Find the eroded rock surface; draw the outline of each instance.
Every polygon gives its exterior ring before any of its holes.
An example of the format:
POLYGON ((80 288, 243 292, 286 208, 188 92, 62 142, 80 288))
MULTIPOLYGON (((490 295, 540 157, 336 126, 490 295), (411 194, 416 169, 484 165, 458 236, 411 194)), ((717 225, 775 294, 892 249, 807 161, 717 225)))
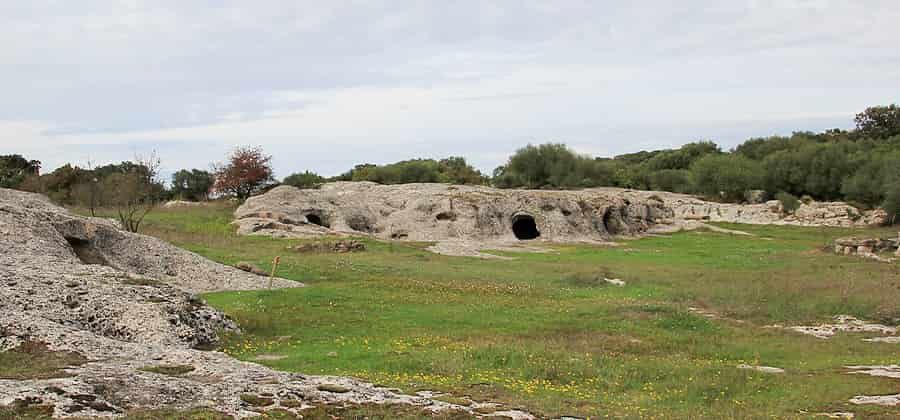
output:
MULTIPOLYGON (((270 279, 218 264, 151 237, 121 231, 110 221, 73 215, 39 195, 0 189, 0 304, 0 351, 10 351, 25 343, 44 343, 49 351, 76 353, 89 361, 67 369, 63 378, 18 380, 0 379, 0 405, 33 404, 52 406, 56 417, 118 416, 131 409, 207 407, 240 417, 259 415, 241 395, 254 395, 274 401, 267 409, 281 408, 300 413, 304 407, 336 402, 417 404, 432 410, 462 408, 416 396, 406 396, 350 378, 317 377, 278 372, 256 364, 237 361, 220 352, 197 350, 215 345, 220 331, 236 330, 238 326, 220 312, 206 305, 195 293, 223 290, 247 290, 268 288, 270 279), (178 375, 154 373, 152 368, 167 365, 189 366, 189 372, 178 375), (342 387, 346 392, 328 392, 329 386, 342 387)), ((273 279, 274 287, 299 287, 303 284, 279 278, 273 279)))
POLYGON ((239 233, 268 235, 278 237, 308 237, 328 234, 345 235, 370 235, 383 239, 422 241, 462 241, 502 243, 519 240, 539 239, 558 242, 605 241, 615 236, 640 234, 652 229, 661 232, 704 227, 703 221, 757 224, 777 224, 815 226, 861 226, 879 223, 884 219, 883 211, 862 212, 843 202, 803 204, 794 214, 784 214, 777 200, 761 204, 734 204, 707 202, 688 195, 660 192, 602 188, 573 191, 509 190, 477 186, 457 186, 442 184, 381 185, 369 182, 337 182, 323 185, 320 189, 303 190, 288 186, 282 186, 247 201, 235 213, 239 233))
POLYGON ((331 233, 372 235, 379 238, 419 241, 437 241, 458 239, 485 240, 547 239, 560 241, 608 239, 615 235, 626 235, 644 232, 656 219, 670 217, 659 201, 634 195, 629 198, 614 190, 552 191, 502 190, 485 187, 431 184, 381 185, 369 182, 339 182, 326 184, 315 190, 303 190, 288 186, 282 186, 249 200, 235 211, 240 233, 282 236, 307 236, 331 233))

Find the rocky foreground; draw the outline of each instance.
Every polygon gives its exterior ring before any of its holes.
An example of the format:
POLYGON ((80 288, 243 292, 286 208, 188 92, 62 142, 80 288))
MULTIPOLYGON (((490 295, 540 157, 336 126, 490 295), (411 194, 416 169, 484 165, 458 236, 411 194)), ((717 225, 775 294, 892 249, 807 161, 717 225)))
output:
MULTIPOLYGON (((238 417, 256 416, 262 411, 276 408, 298 413, 311 406, 339 403, 391 403, 419 405, 433 411, 472 409, 416 396, 403 395, 350 378, 306 376, 275 371, 256 364, 238 361, 220 352, 202 350, 216 346, 221 331, 235 331, 240 327, 194 294, 222 290, 250 290, 268 287, 268 279, 215 263, 154 238, 123 232, 110 221, 73 215, 38 195, 0 188, 0 308, 0 352, 34 351, 48 361, 63 355, 72 364, 59 374, 0 379, 0 406, 50 406, 55 417, 121 416, 129 410, 162 408, 179 409, 205 407, 238 417)), ((303 287, 301 283, 275 278, 274 287, 303 287)), ((510 417, 528 417, 526 413, 510 412, 510 417)))

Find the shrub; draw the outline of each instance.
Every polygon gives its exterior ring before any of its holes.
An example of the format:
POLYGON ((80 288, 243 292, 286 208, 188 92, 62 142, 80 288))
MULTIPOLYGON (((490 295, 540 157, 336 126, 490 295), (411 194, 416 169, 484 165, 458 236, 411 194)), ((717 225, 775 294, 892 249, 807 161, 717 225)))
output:
POLYGON ((900 223, 900 179, 898 179, 888 187, 885 196, 885 200, 882 205, 883 208, 887 214, 887 223, 892 225, 893 224, 900 223))
POLYGON ((732 201, 740 201, 747 190, 758 189, 762 183, 763 174, 759 163, 739 155, 727 154, 720 155, 708 155, 700 159, 692 166, 691 171, 697 191, 710 197, 717 197, 732 201))
POLYGON ((315 173, 306 170, 305 172, 292 174, 283 179, 283 184, 292 186, 303 189, 309 189, 316 188, 325 181, 325 178, 315 173))
POLYGON ((785 192, 780 192, 775 195, 776 200, 777 200, 781 203, 782 211, 786 213, 792 214, 801 206, 801 201, 795 196, 789 193, 785 192))
POLYGON ((612 177, 608 166, 602 165, 590 157, 579 155, 563 144, 553 143, 548 143, 535 146, 530 144, 516 151, 503 166, 497 168, 494 172, 494 185, 501 188, 522 187, 535 189, 542 188, 576 188, 606 185, 611 185, 612 177))

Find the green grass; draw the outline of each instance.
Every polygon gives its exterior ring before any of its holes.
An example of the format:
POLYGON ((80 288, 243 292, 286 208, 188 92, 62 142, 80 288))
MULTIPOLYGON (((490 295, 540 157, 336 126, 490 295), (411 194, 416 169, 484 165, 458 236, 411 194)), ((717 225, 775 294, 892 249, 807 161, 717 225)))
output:
POLYGON ((44 379, 59 378, 69 376, 63 369, 72 366, 81 365, 88 360, 76 353, 49 350, 45 344, 32 341, 26 341, 17 347, 4 352, 0 352, 0 379, 24 380, 33 379, 44 379))
POLYGON ((284 249, 304 241, 235 236, 229 223, 232 208, 220 206, 153 212, 146 221, 146 231, 227 265, 246 260, 268 270, 274 255, 282 256, 278 275, 307 283, 307 288, 252 292, 229 292, 206 295, 208 301, 239 321, 245 334, 228 338, 222 350, 247 361, 261 354, 279 354, 286 358, 263 362, 277 369, 314 374, 352 375, 409 392, 427 389, 522 407, 544 416, 569 415, 643 418, 802 417, 803 412, 852 411, 861 416, 899 416, 897 409, 851 406, 846 401, 855 395, 897 393, 897 381, 842 373, 846 364, 897 364, 897 345, 861 342, 860 336, 844 335, 825 341, 765 326, 773 324, 791 325, 825 321, 838 313, 893 323, 900 317, 900 267, 832 254, 823 249, 833 237, 861 234, 889 235, 889 231, 724 225, 756 236, 740 236, 700 231, 625 241, 618 247, 551 245, 556 252, 541 254, 510 254, 516 261, 486 260, 435 255, 422 250, 422 244, 385 243, 364 239, 369 251, 355 254, 295 254, 284 249), (787 373, 778 376, 735 368, 741 363, 783 367, 787 373), (708 319, 687 310, 692 306, 718 313, 723 319, 708 319), (609 275, 627 281, 626 287, 610 286, 596 279, 609 275))
POLYGON ((160 374, 170 376, 180 376, 194 371, 196 369, 192 366, 188 365, 160 365, 156 366, 149 366, 140 368, 139 370, 147 372, 160 374))

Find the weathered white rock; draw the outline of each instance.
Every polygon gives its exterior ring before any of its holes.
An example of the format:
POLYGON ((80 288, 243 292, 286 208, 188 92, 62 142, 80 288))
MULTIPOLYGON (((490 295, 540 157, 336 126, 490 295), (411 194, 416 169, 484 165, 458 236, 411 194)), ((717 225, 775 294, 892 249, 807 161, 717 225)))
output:
POLYGON ((768 373, 772 374, 783 373, 786 371, 781 368, 766 366, 758 366, 745 364, 741 364, 736 367, 739 369, 749 370, 753 370, 764 373, 768 373))
POLYGON ((869 396, 857 396, 851 399, 850 398, 850 402, 857 405, 870 404, 884 406, 896 406, 900 405, 900 394, 895 394, 893 395, 869 396))
POLYGON ((657 225, 669 225, 676 231, 690 222, 706 221, 757 224, 780 224, 814 226, 861 226, 878 223, 884 219, 883 211, 862 212, 845 203, 811 203, 802 205, 793 215, 783 215, 777 202, 746 205, 708 202, 687 195, 662 192, 628 190, 615 188, 597 188, 574 191, 510 190, 476 186, 457 186, 438 184, 381 185, 369 182, 338 182, 325 184, 316 190, 303 190, 288 186, 282 186, 250 199, 235 211, 239 233, 271 235, 277 237, 303 237, 329 234, 344 235, 368 234, 383 239, 426 241, 462 240, 481 241, 508 241, 522 239, 515 226, 532 226, 544 240, 564 242, 579 241, 604 241, 614 236, 640 234, 657 225))
POLYGON ((604 278, 604 281, 607 283, 618 286, 625 286, 626 282, 620 279, 612 279, 604 278))
POLYGON ((844 367, 851 370, 850 374, 864 374, 874 376, 900 379, 900 365, 855 365, 853 366, 846 366, 844 367))
POLYGON ((799 326, 787 327, 791 330, 823 339, 827 339, 833 336, 838 332, 858 332, 879 333, 883 335, 895 336, 897 333, 897 328, 880 324, 867 322, 848 315, 839 315, 835 317, 835 323, 829 324, 822 324, 815 326, 799 326))
MULTIPOLYGON (((8 351, 27 341, 45 343, 50 351, 76 352, 91 361, 66 370, 70 377, 39 380, 0 380, 0 407, 25 399, 54 407, 54 418, 75 417, 84 418, 121 416, 126 409, 209 407, 240 418, 258 416, 254 409, 240 399, 240 394, 270 394, 277 407, 297 413, 299 408, 329 403, 391 403, 414 404, 433 411, 456 409, 472 413, 471 409, 420 397, 404 395, 351 378, 310 376, 280 372, 252 363, 238 361, 221 352, 195 350, 216 344, 219 330, 237 330, 234 322, 196 297, 194 293, 222 290, 249 290, 267 288, 270 280, 216 263, 153 238, 121 231, 112 222, 73 215, 39 195, 0 189, 0 304, 0 351, 8 351), (162 365, 190 365, 194 371, 177 377, 142 371, 140 368, 162 365), (336 384, 349 390, 345 394, 319 390, 321 384, 336 384), (301 406, 278 407, 286 400, 299 401, 301 406)), ((299 287, 303 284, 283 279, 274 279, 274 287, 299 287)), ((531 416, 518 412, 523 419, 531 416)))
POLYGON ((302 236, 329 234, 368 234, 379 238, 421 241, 466 240, 485 240, 508 241, 532 237, 562 241, 608 239, 615 235, 629 235, 643 232, 659 218, 668 216, 658 201, 634 195, 626 196, 617 190, 553 191, 504 190, 475 186, 455 186, 440 184, 381 185, 369 182, 339 182, 326 184, 316 190, 303 190, 288 186, 282 186, 250 199, 234 213, 241 234, 291 235, 302 236))

